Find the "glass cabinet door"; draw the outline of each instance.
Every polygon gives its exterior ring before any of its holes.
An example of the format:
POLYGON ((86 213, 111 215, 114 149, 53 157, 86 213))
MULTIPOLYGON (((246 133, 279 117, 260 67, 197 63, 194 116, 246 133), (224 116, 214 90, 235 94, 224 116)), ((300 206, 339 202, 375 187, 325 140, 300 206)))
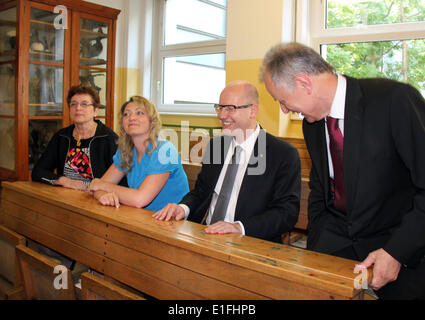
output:
POLYGON ((64 60, 65 30, 60 28, 55 27, 55 18, 58 14, 36 8, 31 8, 30 18, 29 67, 28 102, 28 115, 29 119, 28 138, 29 143, 28 154, 28 169, 31 170, 40 157, 54 133, 62 127, 63 116, 64 60))
POLYGON ((15 7, 0 12, 0 138, 0 168, 12 171, 15 171, 15 80, 16 58, 16 48, 17 30, 16 26, 17 16, 17 12, 15 7))
POLYGON ((98 92, 100 99, 101 107, 99 110, 97 118, 105 123, 107 99, 107 70, 108 48, 108 32, 109 30, 108 23, 85 18, 81 18, 80 23, 80 61, 79 80, 80 84, 88 85, 93 88, 98 92))
POLYGON ((46 149, 49 142, 53 136, 62 126, 62 120, 52 119, 29 119, 28 136, 29 143, 28 156, 28 169, 32 170, 34 166, 37 162, 43 153, 46 149))
POLYGON ((56 27, 54 19, 56 18, 57 14, 52 12, 42 10, 35 8, 31 8, 30 33, 30 60, 58 63, 63 65, 64 53, 64 29, 56 27))

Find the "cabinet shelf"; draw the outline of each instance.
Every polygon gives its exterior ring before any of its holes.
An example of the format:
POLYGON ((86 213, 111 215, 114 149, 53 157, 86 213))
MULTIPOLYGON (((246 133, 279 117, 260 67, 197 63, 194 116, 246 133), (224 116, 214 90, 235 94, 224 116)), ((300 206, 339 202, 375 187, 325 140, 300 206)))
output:
POLYGON ((62 103, 47 103, 45 104, 29 103, 28 106, 33 107, 57 107, 62 105, 62 103))
POLYGON ((1 52, 0 53, 0 57, 9 57, 16 56, 16 50, 9 50, 1 52))
POLYGON ((31 19, 30 22, 31 23, 35 25, 46 27, 50 27, 48 28, 54 27, 54 24, 49 22, 38 20, 31 19))
POLYGON ((14 21, 4 20, 0 20, 0 27, 7 26, 16 27, 16 22, 14 21))
POLYGON ((85 66, 105 65, 107 64, 107 61, 103 59, 89 58, 80 57, 80 64, 84 65, 85 66))
POLYGON ((81 29, 80 32, 81 37, 82 39, 91 40, 95 40, 99 38, 102 39, 104 39, 108 37, 108 34, 106 34, 102 32, 93 31, 85 29, 81 29))
POLYGON ((37 55, 51 57, 55 57, 58 55, 54 53, 49 51, 44 51, 30 50, 30 54, 33 55, 37 55))

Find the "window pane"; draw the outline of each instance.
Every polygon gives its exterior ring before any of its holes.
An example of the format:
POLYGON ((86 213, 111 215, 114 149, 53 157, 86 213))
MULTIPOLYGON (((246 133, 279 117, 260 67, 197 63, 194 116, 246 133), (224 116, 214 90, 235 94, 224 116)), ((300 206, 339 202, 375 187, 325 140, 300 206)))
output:
POLYGON ((81 19, 80 46, 80 65, 93 66, 102 68, 106 68, 107 52, 107 48, 108 24, 106 23, 93 20, 85 19, 81 19))
POLYGON ((165 45, 202 41, 222 39, 226 38, 226 9, 227 1, 173 0, 167 0, 165 12, 165 45))
POLYGON ((64 29, 57 29, 54 25, 57 14, 47 11, 32 8, 31 11, 30 40, 30 60, 55 62, 56 63, 63 63, 64 55, 64 35, 65 37, 64 29))
POLYGON ((425 0, 360 0, 327 0, 327 19, 326 27, 330 28, 353 27, 361 25, 373 25, 425 21, 425 0))
MULTIPOLYGON (((80 69, 79 76, 80 84, 91 87, 96 90, 99 96, 102 107, 105 107, 107 103, 106 98, 107 73, 106 71, 90 69, 80 69)), ((103 116, 105 111, 103 108, 103 116)))
POLYGON ((29 107, 28 111, 30 116, 58 116, 62 115, 63 82, 63 68, 59 68, 35 64, 30 64, 29 75, 29 95, 28 97, 29 107))
POLYGON ((16 8, 12 8, 7 10, 0 12, 0 61, 7 61, 14 60, 16 55, 16 8))
POLYGON ((15 113, 15 63, 8 64, 1 64, 0 67, 0 115, 4 115, 13 116, 15 113))
POLYGON ((336 68, 342 74, 358 78, 371 77, 384 77, 408 83, 416 87, 425 97, 425 39, 412 39, 410 40, 404 40, 339 44, 323 45, 321 47, 322 56, 336 68))
POLYGON ((212 54, 198 55, 175 57, 168 57, 164 59, 163 64, 164 71, 163 104, 212 104, 217 102, 221 91, 225 85, 225 53, 212 54))
POLYGON ((0 145, 0 167, 14 171, 15 169, 15 119, 7 118, 0 118, 0 134, 1 138, 0 145))
POLYGON ((28 98, 29 106, 28 111, 30 116, 62 116, 63 84, 63 68, 53 67, 35 64, 30 64, 29 71, 29 94, 28 98))

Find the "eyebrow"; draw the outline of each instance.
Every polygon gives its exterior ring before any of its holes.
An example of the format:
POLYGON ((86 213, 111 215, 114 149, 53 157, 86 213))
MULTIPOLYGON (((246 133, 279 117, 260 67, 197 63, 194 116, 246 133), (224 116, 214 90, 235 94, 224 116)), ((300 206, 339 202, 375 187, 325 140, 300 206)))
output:
MULTIPOLYGON (((132 111, 137 112, 135 111, 139 111, 139 110, 143 112, 147 112, 145 108, 140 106, 136 106, 132 111)), ((127 112, 129 112, 129 108, 125 108, 124 113, 127 112)))

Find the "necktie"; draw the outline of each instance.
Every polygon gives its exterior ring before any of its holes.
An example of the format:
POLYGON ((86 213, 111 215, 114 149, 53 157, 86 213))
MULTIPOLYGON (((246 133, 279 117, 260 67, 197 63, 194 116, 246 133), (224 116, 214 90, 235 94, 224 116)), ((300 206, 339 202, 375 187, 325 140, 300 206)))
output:
POLYGON ((210 224, 212 224, 218 221, 224 221, 225 216, 229 202, 235 178, 238 168, 240 156, 242 149, 240 146, 236 146, 233 154, 231 159, 231 163, 228 164, 227 169, 215 207, 213 215, 211 219, 210 224))
POLYGON ((338 119, 334 118, 328 116, 326 120, 329 135, 330 145, 329 144, 332 161, 334 172, 334 191, 335 195, 334 204, 335 208, 343 212, 346 212, 345 197, 344 175, 343 170, 343 136, 338 126, 338 119))

